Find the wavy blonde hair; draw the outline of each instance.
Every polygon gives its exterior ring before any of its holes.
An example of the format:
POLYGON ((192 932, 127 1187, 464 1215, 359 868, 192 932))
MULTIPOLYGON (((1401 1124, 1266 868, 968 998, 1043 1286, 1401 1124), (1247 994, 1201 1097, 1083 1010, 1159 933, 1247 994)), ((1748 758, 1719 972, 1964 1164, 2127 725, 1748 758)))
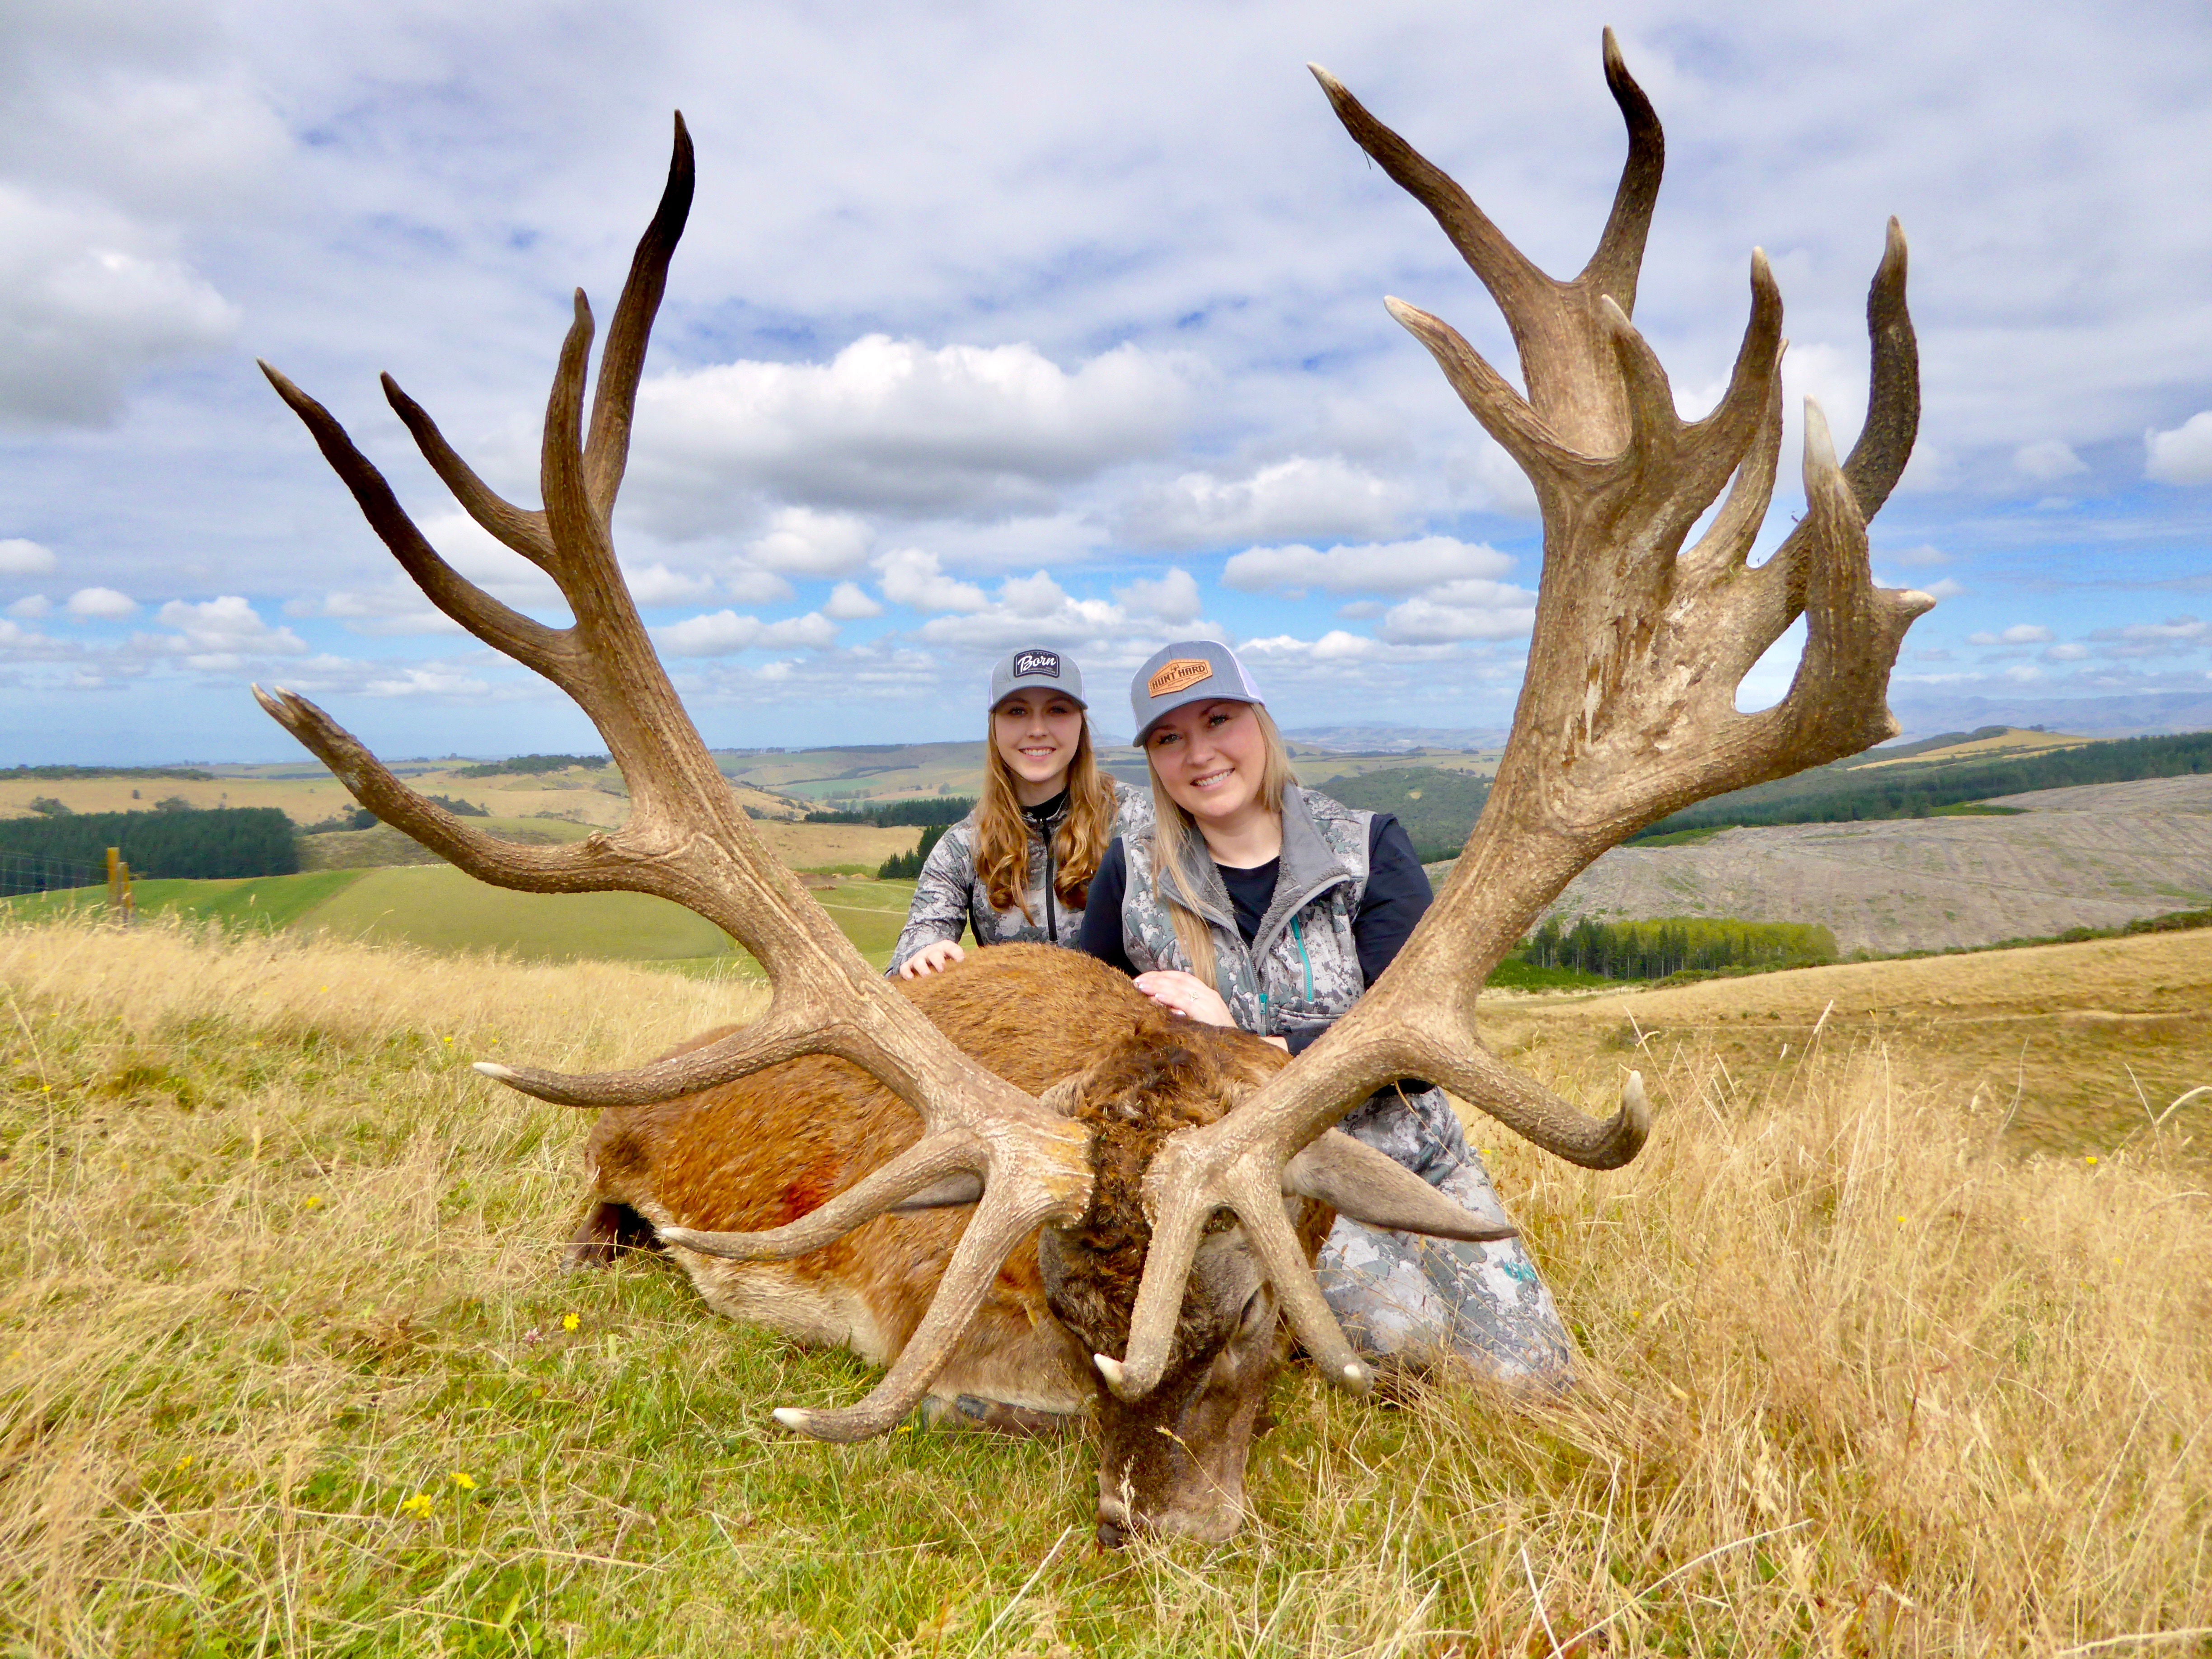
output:
MULTIPOLYGON (((975 867, 994 910, 1018 909, 1026 921, 1036 926, 1027 893, 1030 838, 1015 791, 1016 777, 997 748, 994 709, 990 713, 983 793, 978 806, 975 867)), ((1110 840, 1117 800, 1112 780, 1097 767, 1086 713, 1066 776, 1069 807, 1053 840, 1054 890, 1062 904, 1079 910, 1085 907, 1090 883, 1110 840)))
MULTIPOLYGON (((1147 741, 1145 750, 1155 811, 1153 842, 1156 887, 1169 912, 1171 925, 1196 977, 1218 991, 1216 951, 1210 926, 1194 909, 1194 896, 1184 891, 1182 856, 1192 838, 1205 843, 1194 819, 1173 800, 1152 763, 1152 746, 1147 741)), ((1252 702, 1251 708, 1262 737, 1266 756, 1260 786, 1260 800, 1279 818, 1285 788, 1297 781, 1285 742, 1264 705, 1252 702)))

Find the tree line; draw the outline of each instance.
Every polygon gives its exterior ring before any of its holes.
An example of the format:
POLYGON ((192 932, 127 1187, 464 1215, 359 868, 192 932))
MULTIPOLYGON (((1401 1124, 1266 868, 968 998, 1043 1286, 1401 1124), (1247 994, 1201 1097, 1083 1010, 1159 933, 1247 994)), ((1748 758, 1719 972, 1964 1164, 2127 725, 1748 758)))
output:
POLYGON ((2212 731, 2105 741, 2033 755, 1992 761, 1871 765, 1877 756, 1862 757, 1699 803, 1652 824, 1636 839, 1646 840, 1689 830, 1724 827, 1887 819, 1931 815, 1949 807, 2029 791, 2212 772, 2212 731))
POLYGON ((948 825, 942 823, 932 823, 925 827, 915 851, 906 854, 893 854, 878 867, 878 877, 882 879, 913 879, 918 878, 931 852, 940 839, 948 825))
POLYGON ((456 778, 480 778, 511 775, 538 775, 577 768, 591 770, 603 769, 611 763, 608 755, 532 754, 513 757, 504 760, 452 769, 450 775, 456 778))
POLYGON ((215 774, 202 769, 173 767, 108 767, 58 764, 31 765, 21 764, 0 771, 0 777, 64 781, 112 779, 214 781, 215 774))
POLYGON ((938 826, 941 829, 960 821, 977 805, 975 798, 961 796, 921 797, 891 802, 864 811, 811 811, 802 820, 809 823, 867 825, 877 827, 938 826))
POLYGON ((1556 916, 1548 918, 1513 953, 1516 959, 1534 967, 1570 969, 1609 979, 1654 980, 1684 972, 1709 972, 1731 969, 1771 969, 1816 965, 1834 961, 1838 952, 1832 933, 1826 926, 1686 917, 1602 923, 1583 916, 1567 927, 1556 916))
POLYGON ((295 831, 286 813, 273 806, 76 814, 0 821, 0 850, 104 867, 106 848, 115 846, 137 876, 147 878, 222 878, 295 873, 300 866, 295 831))

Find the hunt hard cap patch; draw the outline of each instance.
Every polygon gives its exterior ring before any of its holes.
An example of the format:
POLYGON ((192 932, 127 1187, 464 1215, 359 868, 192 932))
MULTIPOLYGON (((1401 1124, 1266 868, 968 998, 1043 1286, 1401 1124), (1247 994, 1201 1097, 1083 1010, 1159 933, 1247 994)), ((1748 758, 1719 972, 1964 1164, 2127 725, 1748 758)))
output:
POLYGON ((1213 677, 1213 665, 1205 659, 1184 658, 1170 661, 1152 674, 1146 682, 1147 695, 1153 697, 1164 696, 1213 677))
POLYGON ((1187 640, 1170 643, 1154 653, 1138 670, 1131 683, 1132 711, 1136 728, 1135 742, 1141 746, 1156 722, 1163 715, 1187 703, 1212 700, 1263 704, 1265 700, 1235 653, 1218 641, 1187 640))

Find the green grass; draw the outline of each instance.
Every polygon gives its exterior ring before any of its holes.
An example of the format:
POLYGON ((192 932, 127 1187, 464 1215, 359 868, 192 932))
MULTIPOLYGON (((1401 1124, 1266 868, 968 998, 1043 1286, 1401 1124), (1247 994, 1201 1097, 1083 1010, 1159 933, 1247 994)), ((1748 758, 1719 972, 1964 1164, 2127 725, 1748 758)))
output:
MULTIPOLYGON (((1586 1354, 1585 1385, 1564 1401, 1516 1403, 1459 1386, 1353 1401, 1289 1367, 1251 1467, 1253 1518, 1230 1544, 1092 1548, 1093 1449, 916 1430, 848 1447, 792 1439, 768 1408, 851 1402, 876 1374, 852 1358, 712 1316, 678 1273, 651 1260, 564 1275, 556 1247, 580 1204, 580 1145, 591 1119, 495 1088, 465 1063, 484 1054, 586 1070, 626 1064, 759 998, 598 963, 556 969, 346 947, 321 939, 151 927, 0 929, 0 1650, 30 1655, 902 1656, 1123 1659, 1276 1655, 2051 1653, 2163 1634, 2160 1652, 2202 1653, 2212 1464, 2201 1169, 2167 1165, 2148 1131, 2129 1156, 2003 1160, 1990 1150, 1994 1109, 1913 1093, 1914 1054, 1814 1049, 1765 1099, 1746 1096, 1712 1052, 1669 1042, 1638 1056, 1662 1115, 1650 1146, 1626 1170, 1586 1176, 1474 1127, 1586 1354)), ((1618 1088, 1611 1049, 1595 1056, 1594 1101, 1618 1088)), ((1584 1094, 1572 1067, 1543 1078, 1584 1094)))
MULTIPOLYGON (((227 925, 283 928, 337 896, 367 872, 358 870, 329 870, 289 875, 226 880, 145 879, 133 881, 133 906, 142 917, 174 914, 191 920, 220 921, 227 925)), ((3 902, 8 915, 27 922, 68 911, 105 908, 107 890, 99 887, 25 896, 3 902)))
POLYGON ((1486 982, 1486 988, 1515 990, 1575 989, 1618 985, 1624 983, 1571 968, 1539 966, 1509 957, 1494 969, 1486 982))

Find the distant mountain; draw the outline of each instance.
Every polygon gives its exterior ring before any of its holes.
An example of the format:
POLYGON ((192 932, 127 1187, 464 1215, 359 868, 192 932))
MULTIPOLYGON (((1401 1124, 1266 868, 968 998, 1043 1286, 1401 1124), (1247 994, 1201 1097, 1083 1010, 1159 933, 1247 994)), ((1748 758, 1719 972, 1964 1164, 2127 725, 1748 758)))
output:
POLYGON ((2212 690, 2148 693, 2140 695, 2076 698, 1958 696, 1902 687, 1891 692, 1890 704, 1908 738, 1996 725, 2045 729, 2087 737, 2115 738, 2212 730, 2212 690))
POLYGON ((1478 751, 1502 748, 1508 734, 1502 729, 1473 728, 1423 728, 1383 724, 1337 726, 1285 730, 1284 736, 1293 743, 1338 752, 1402 753, 1424 750, 1478 751))

